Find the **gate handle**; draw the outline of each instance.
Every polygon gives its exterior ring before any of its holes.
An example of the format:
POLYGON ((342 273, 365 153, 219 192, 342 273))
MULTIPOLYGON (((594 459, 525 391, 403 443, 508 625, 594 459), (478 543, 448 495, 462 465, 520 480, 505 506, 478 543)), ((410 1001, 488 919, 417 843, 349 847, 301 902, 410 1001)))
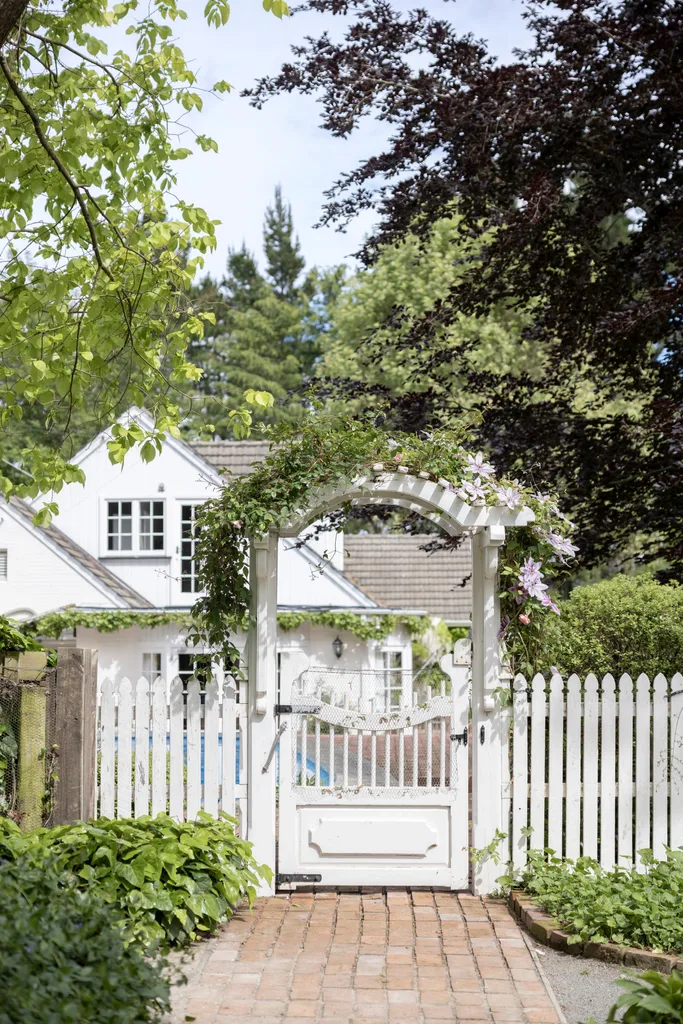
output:
POLYGON ((286 722, 281 723, 277 731, 266 760, 262 769, 262 774, 266 774, 269 769, 276 751, 279 740, 281 736, 288 727, 288 723, 286 722))

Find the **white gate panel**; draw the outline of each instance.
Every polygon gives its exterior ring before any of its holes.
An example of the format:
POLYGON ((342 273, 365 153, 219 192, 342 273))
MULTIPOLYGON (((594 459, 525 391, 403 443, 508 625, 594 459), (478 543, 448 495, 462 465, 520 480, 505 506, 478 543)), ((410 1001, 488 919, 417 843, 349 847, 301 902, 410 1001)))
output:
POLYGON ((325 885, 440 886, 464 890, 468 885, 468 727, 469 707, 467 665, 455 665, 452 654, 440 662, 445 675, 438 694, 417 705, 408 703, 396 708, 387 708, 385 695, 392 690, 365 673, 362 680, 327 672, 303 672, 293 683, 282 675, 280 728, 278 881, 281 888, 314 883, 325 885))

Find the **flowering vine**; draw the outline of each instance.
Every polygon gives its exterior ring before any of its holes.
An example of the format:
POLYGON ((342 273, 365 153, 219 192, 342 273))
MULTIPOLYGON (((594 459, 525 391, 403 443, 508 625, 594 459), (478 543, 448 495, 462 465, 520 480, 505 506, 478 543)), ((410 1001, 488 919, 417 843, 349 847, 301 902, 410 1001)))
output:
MULTIPOLYGON (((219 497, 203 506, 198 519, 197 555, 200 585, 206 592, 195 605, 194 616, 202 624, 196 637, 222 649, 229 657, 236 654, 231 638, 248 611, 248 537, 266 533, 314 504, 314 494, 319 488, 390 469, 438 481, 469 504, 499 506, 513 511, 527 506, 535 513, 534 524, 509 530, 500 555, 501 607, 500 641, 504 641, 514 671, 529 672, 546 615, 560 613, 548 590, 551 582, 563 574, 577 549, 569 538, 573 526, 559 510, 555 497, 528 490, 519 480, 499 477, 483 452, 469 452, 464 431, 441 429, 419 435, 386 431, 362 421, 337 421, 317 411, 297 425, 272 428, 267 435, 272 442, 271 454, 249 476, 227 481, 219 497)), ((334 517, 334 527, 341 530, 346 508, 334 517)))

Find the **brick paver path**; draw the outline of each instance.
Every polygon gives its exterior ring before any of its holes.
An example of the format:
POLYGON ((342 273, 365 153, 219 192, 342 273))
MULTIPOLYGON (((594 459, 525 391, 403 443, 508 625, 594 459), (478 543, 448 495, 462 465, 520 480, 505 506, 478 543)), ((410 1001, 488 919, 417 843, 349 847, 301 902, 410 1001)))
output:
POLYGON ((254 1024, 376 1024, 380 1022, 430 1022, 456 1021, 463 1024, 485 1021, 559 1024, 553 1005, 519 929, 502 903, 456 894, 422 891, 389 892, 384 894, 294 894, 258 900, 252 913, 241 910, 217 936, 200 946, 194 961, 186 970, 190 984, 176 991, 175 1022, 191 1016, 200 1024, 228 1022, 254 1024))

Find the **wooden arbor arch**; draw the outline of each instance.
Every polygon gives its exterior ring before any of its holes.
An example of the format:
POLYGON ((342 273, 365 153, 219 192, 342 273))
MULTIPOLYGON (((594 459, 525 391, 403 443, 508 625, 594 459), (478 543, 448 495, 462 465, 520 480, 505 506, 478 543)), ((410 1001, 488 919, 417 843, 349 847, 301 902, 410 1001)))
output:
MULTIPOLYGON (((497 828, 502 830, 503 742, 503 716, 496 712, 495 692, 501 681, 501 662, 499 641, 498 550, 505 541, 506 529, 528 526, 536 518, 528 507, 511 510, 505 506, 465 503, 446 480, 436 481, 404 471, 386 472, 378 465, 373 473, 315 491, 308 508, 299 510, 265 536, 251 538, 250 567, 251 606, 247 650, 249 688, 248 797, 247 834, 257 860, 275 868, 276 796, 275 772, 269 772, 267 785, 263 771, 276 739, 275 706, 277 695, 277 585, 278 537, 299 536, 310 524, 343 505, 392 505, 422 514, 451 536, 471 533, 473 565, 472 668, 472 845, 479 850, 491 843, 497 828)), ((489 861, 476 867, 473 891, 484 894, 495 888, 496 866, 489 861)))

